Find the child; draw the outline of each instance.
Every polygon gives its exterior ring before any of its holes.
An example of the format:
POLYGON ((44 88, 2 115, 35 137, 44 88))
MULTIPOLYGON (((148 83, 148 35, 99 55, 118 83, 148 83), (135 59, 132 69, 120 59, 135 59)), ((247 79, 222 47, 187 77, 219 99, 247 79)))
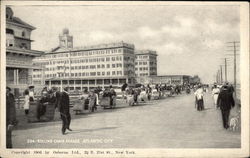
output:
POLYGON ((29 105, 30 101, 29 92, 28 90, 25 90, 24 94, 25 96, 24 101, 24 105, 25 115, 28 115, 29 113, 29 105))

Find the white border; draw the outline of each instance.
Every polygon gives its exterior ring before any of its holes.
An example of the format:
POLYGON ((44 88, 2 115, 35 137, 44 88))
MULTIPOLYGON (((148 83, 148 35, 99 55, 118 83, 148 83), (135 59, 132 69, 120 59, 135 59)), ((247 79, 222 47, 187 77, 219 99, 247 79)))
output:
MULTIPOLYGON (((208 157, 244 157, 249 156, 249 4, 246 2, 191 2, 146 2, 127 2, 121 1, 117 2, 113 1, 109 2, 99 1, 71 1, 73 2, 65 1, 2 1, 1 4, 1 72, 1 129, 1 156, 8 157, 77 157, 79 156, 75 155, 55 155, 51 154, 47 155, 15 155, 11 154, 11 150, 18 151, 32 151, 40 149, 4 149, 6 137, 5 139, 5 115, 6 111, 5 106, 5 87, 6 83, 5 68, 5 59, 6 55, 5 50, 5 9, 6 5, 17 5, 21 6, 26 5, 129 5, 181 5, 205 5, 209 6, 214 5, 218 6, 223 5, 240 5, 241 37, 241 63, 240 67, 241 71, 241 81, 242 119, 241 147, 242 148, 236 149, 229 149, 225 148, 221 149, 200 149, 196 148, 188 149, 187 148, 181 149, 140 149, 136 148, 130 150, 136 151, 136 155, 133 155, 133 157, 199 157, 203 156, 208 157)), ((108 155, 82 155, 78 157, 111 157, 108 155)), ((101 151, 116 150, 116 149, 85 149, 88 150, 97 150, 101 151)), ((131 157, 131 155, 116 155, 113 157, 131 157)), ((71 149, 59 149, 59 151, 71 151, 71 149)), ((56 149, 45 149, 52 151, 56 149)), ((117 150, 122 150, 119 147, 117 150)))

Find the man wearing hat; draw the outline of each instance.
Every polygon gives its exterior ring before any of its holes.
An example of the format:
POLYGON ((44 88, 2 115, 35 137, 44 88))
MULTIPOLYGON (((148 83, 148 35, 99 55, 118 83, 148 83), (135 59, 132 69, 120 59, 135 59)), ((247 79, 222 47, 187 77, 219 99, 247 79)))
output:
POLYGON ((11 88, 7 87, 6 88, 6 148, 12 148, 12 137, 11 135, 13 126, 17 123, 16 120, 16 114, 15 101, 14 96, 11 92, 11 88))
POLYGON ((60 101, 58 105, 59 106, 58 109, 59 109, 62 121, 62 132, 63 136, 65 133, 67 128, 69 131, 73 131, 70 128, 71 119, 70 110, 69 103, 70 103, 68 91, 68 87, 66 87, 62 90, 64 91, 61 93, 60 101))
POLYGON ((217 105, 220 107, 222 115, 223 125, 225 129, 229 128, 228 122, 229 118, 229 116, 231 108, 235 106, 235 101, 234 101, 232 93, 230 92, 228 88, 230 88, 226 85, 225 84, 222 88, 221 92, 219 94, 217 101, 217 105))

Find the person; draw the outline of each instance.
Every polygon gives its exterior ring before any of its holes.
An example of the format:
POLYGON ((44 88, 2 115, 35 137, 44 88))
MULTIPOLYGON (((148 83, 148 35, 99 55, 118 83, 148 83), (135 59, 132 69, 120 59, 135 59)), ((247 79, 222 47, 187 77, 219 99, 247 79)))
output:
POLYGON ((204 100, 203 99, 204 93, 203 89, 201 85, 199 85, 197 90, 196 90, 194 94, 195 96, 197 106, 197 110, 200 111, 204 110, 204 100))
POLYGON ((34 97, 34 86, 29 86, 29 91, 28 89, 29 93, 29 98, 31 102, 33 102, 35 98, 34 97))
POLYGON ((68 91, 68 87, 65 87, 63 90, 63 92, 61 92, 60 102, 59 105, 58 103, 59 107, 58 106, 60 114, 62 121, 62 133, 64 136, 67 128, 69 131, 73 131, 70 128, 71 119, 69 103, 70 103, 68 91))
POLYGON ((146 91, 148 98, 148 100, 151 100, 152 89, 148 83, 146 91))
POLYGON ((114 89, 114 88, 111 87, 110 90, 110 96, 111 96, 110 100, 110 104, 111 106, 115 106, 115 101, 116 93, 114 89))
POLYGON ((55 108, 59 107, 60 106, 59 103, 60 105, 61 95, 61 91, 60 93, 56 87, 52 87, 51 91, 52 89, 52 92, 50 98, 51 102, 55 104, 55 108))
POLYGON ((122 86, 121 88, 122 94, 122 98, 125 99, 125 95, 126 91, 125 91, 128 86, 129 85, 125 82, 122 86))
POLYGON ((229 127, 228 123, 229 117, 230 112, 231 108, 235 106, 235 101, 234 101, 232 93, 229 91, 229 87, 226 85, 224 85, 221 90, 221 91, 218 96, 217 105, 220 107, 222 116, 223 126, 226 129, 230 128, 229 127))
POLYGON ((233 88, 232 84, 230 84, 227 82, 226 81, 227 88, 228 86, 228 90, 232 95, 234 92, 234 86, 233 88))
POLYGON ((25 95, 24 102, 24 107, 23 105, 25 112, 26 117, 29 113, 29 109, 30 101, 29 91, 27 90, 25 90, 24 95, 25 95))
POLYGON ((90 93, 88 99, 89 97, 89 112, 94 112, 95 109, 96 111, 96 99, 97 101, 96 94, 95 95, 94 90, 90 90, 90 93))
POLYGON ((12 148, 12 134, 13 126, 17 124, 16 117, 16 111, 14 95, 11 92, 11 88, 7 87, 6 88, 6 148, 12 148))
POLYGON ((212 94, 214 101, 215 108, 217 108, 217 102, 218 96, 220 92, 220 89, 216 86, 218 85, 214 85, 212 90, 212 94))
POLYGON ((44 87, 41 92, 41 96, 43 97, 43 96, 48 94, 48 90, 47 87, 44 87))

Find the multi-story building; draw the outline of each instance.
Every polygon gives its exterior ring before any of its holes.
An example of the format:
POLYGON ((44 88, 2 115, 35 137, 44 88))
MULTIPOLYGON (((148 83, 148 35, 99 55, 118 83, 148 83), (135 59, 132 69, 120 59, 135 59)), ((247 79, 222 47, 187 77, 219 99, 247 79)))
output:
MULTIPOLYGON (((72 42, 69 46, 63 45, 71 42, 68 41, 73 41, 73 38, 66 38, 66 37, 62 39, 65 41, 64 44, 61 44, 61 39, 59 47, 51 51, 46 53, 40 57, 35 58, 34 62, 44 67, 43 71, 34 72, 34 80, 42 82, 45 81, 45 84, 50 87, 54 86, 60 89, 65 86, 70 87, 70 90, 77 90, 90 89, 99 86, 104 88, 110 86, 111 84, 115 87, 119 87, 126 82, 130 84, 135 84, 135 78, 134 67, 135 60, 134 45, 121 42, 105 44, 96 45, 78 48, 72 48, 73 44, 72 42)), ((69 32, 67 29, 63 29, 63 35, 68 36, 69 32)))
POLYGON ((137 83, 141 83, 145 81, 143 80, 147 80, 147 77, 152 76, 157 76, 157 55, 156 51, 148 50, 138 50, 135 52, 136 56, 135 65, 135 69, 136 79, 137 83))
POLYGON ((34 41, 30 39, 31 33, 31 32, 36 28, 32 26, 23 21, 19 18, 13 16, 14 14, 11 8, 7 6, 6 11, 6 85, 14 89, 15 94, 17 94, 17 92, 21 92, 20 93, 30 85, 33 84, 32 75, 33 70, 36 69, 41 69, 38 67, 34 66, 32 62, 33 58, 41 55, 42 53, 41 51, 31 50, 31 42, 34 41))
POLYGON ((137 77, 146 76, 156 76, 157 74, 157 55, 156 51, 148 50, 139 50, 135 52, 136 56, 135 65, 135 73, 137 77))
POLYGON ((176 85, 180 85, 191 84, 192 80, 192 77, 187 75, 163 75, 161 76, 149 76, 142 78, 140 78, 140 82, 138 82, 145 85, 148 84, 161 84, 174 85, 172 84, 176 85))

